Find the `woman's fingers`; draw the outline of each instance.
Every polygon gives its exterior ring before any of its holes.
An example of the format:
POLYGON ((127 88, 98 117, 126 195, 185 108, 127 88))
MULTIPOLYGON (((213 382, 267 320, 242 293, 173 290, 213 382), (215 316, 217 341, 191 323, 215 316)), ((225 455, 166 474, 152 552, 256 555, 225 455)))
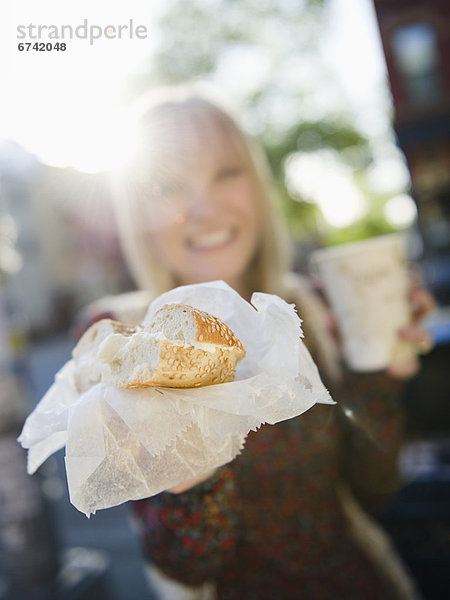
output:
POLYGON ((166 490, 167 491, 174 494, 179 494, 184 492, 190 489, 196 485, 205 481, 211 477, 217 471, 214 469, 205 474, 201 475, 196 478, 178 485, 166 490))
MULTIPOLYGON (((426 354, 431 351, 434 346, 434 340, 430 333, 416 322, 399 330, 398 334, 400 339, 407 343, 411 344, 413 351, 417 354, 426 354)), ((387 373, 394 378, 405 379, 412 377, 417 373, 420 367, 420 363, 416 356, 412 356, 400 362, 395 362, 387 368, 387 373)))
POLYGON ((413 287, 410 292, 410 298, 412 310, 412 316, 414 321, 417 322, 424 318, 428 314, 437 307, 434 298, 428 291, 423 288, 413 287))
POLYGON ((400 363, 396 363, 389 366, 386 370, 387 374, 392 377, 396 379, 408 379, 414 376, 418 372, 420 365, 418 360, 415 356, 410 359, 400 363))
POLYGON ((436 308, 436 303, 430 292, 424 288, 421 279, 417 273, 411 272, 409 282, 409 296, 411 304, 412 315, 415 322, 420 320, 429 313, 436 308))
POLYGON ((399 332, 399 337, 403 340, 411 343, 419 354, 426 354, 434 347, 434 341, 430 333, 423 327, 417 324, 413 324, 403 328, 399 332))
MULTIPOLYGON (((433 338, 428 331, 419 325, 413 324, 401 329, 398 334, 400 339, 409 343, 417 354, 426 354, 433 348, 434 344, 433 338)), ((394 363, 388 367, 387 372, 390 376, 401 379, 406 379, 415 375, 418 371, 420 367, 420 363, 416 356, 412 356, 406 360, 394 363)))

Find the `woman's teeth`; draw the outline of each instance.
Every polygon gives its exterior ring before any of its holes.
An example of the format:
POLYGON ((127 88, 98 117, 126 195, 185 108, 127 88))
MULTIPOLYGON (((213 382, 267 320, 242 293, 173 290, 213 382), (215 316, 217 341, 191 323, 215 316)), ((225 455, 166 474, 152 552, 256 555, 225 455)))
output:
POLYGON ((233 232, 227 229, 225 230, 221 230, 214 232, 198 235, 191 239, 191 247, 195 249, 204 249, 223 245, 230 241, 233 236, 233 232))

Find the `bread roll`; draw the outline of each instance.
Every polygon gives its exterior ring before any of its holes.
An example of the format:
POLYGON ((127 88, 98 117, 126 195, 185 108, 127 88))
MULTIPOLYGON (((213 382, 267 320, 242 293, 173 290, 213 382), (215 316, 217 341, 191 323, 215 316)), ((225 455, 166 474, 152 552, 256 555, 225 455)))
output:
POLYGON ((84 334, 73 352, 76 369, 75 380, 78 391, 83 392, 99 382, 107 382, 121 388, 142 388, 156 386, 187 388, 204 386, 233 380, 237 362, 246 355, 242 344, 227 325, 218 318, 187 305, 170 304, 160 309, 149 324, 144 326, 128 327, 117 321, 105 319, 94 324, 84 334))

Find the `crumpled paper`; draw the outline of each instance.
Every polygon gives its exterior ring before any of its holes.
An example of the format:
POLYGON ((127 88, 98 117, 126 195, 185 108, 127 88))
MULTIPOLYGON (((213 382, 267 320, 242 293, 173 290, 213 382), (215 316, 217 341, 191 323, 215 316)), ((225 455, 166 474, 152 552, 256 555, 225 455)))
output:
POLYGON ((88 516, 97 510, 114 506, 127 501, 149 497, 229 462, 242 451, 247 434, 264 423, 273 424, 299 415, 317 403, 334 403, 320 378, 317 368, 302 341, 301 322, 293 307, 275 295, 254 293, 250 304, 223 281, 179 287, 162 295, 153 301, 143 322, 148 322, 156 311, 168 302, 188 304, 217 316, 230 326, 246 348, 246 357, 238 363, 234 382, 192 389, 153 388, 125 390, 101 382, 82 394, 77 393, 73 377, 75 366, 71 359, 56 375, 54 383, 25 422, 19 441, 28 451, 28 473, 33 473, 53 453, 66 445, 66 468, 70 500, 75 507, 88 516))

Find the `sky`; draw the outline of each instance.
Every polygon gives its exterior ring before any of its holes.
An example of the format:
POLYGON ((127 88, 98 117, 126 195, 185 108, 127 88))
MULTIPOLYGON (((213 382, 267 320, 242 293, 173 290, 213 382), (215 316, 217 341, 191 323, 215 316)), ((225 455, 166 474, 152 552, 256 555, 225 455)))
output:
POLYGON ((385 111, 389 102, 389 95, 381 93, 386 90, 387 74, 384 56, 374 8, 371 0, 331 0, 329 25, 321 45, 324 59, 336 73, 346 93, 349 106, 356 113, 358 126, 369 135, 375 135, 386 128, 387 122, 385 111))
MULTIPOLYGON (((133 132, 124 109, 129 99, 128 80, 140 72, 151 59, 160 34, 154 22, 166 5, 166 0, 130 0, 108 4, 86 0, 3 0, 0 6, 0 75, 4 92, 0 98, 0 138, 14 140, 39 158, 41 162, 58 167, 72 167, 84 172, 96 172, 119 166, 126 158, 124 149, 133 147, 133 132), (36 24, 43 24, 52 29, 52 43, 56 44, 63 26, 68 35, 72 26, 73 36, 67 42, 66 49, 36 50, 34 44, 39 42, 36 24), (25 46, 19 51, 21 41, 25 46)), ((392 193, 401 192, 407 177, 392 142, 387 112, 389 100, 386 84, 386 70, 372 0, 330 0, 328 23, 321 44, 322 58, 336 74, 344 90, 346 106, 353 112, 356 126, 375 141, 381 138, 380 157, 372 176, 375 184, 389 180, 395 183, 392 193)), ((238 63, 242 73, 236 74, 236 60, 231 61, 232 78, 226 68, 220 71, 214 82, 226 86, 232 81, 247 81, 255 72, 255 64, 240 57, 238 63)), ((361 202, 347 188, 341 195, 348 198, 348 212, 343 206, 328 215, 338 225, 344 225, 362 212, 361 202)), ((338 172, 332 186, 345 177, 338 165, 338 172)), ((324 87, 323 99, 329 103, 329 91, 324 87)), ((326 191, 322 189, 321 197, 325 199, 322 209, 326 211, 326 191)))
MULTIPOLYGON (((125 145, 126 125, 123 121, 123 107, 128 98, 127 78, 140 71, 151 56, 159 35, 154 25, 155 18, 164 5, 163 0, 129 0, 125 3, 108 3, 108 14, 105 18, 104 3, 82 0, 75 2, 56 0, 6 0, 1 11, 7 11, 6 18, 1 18, 0 41, 3 59, 1 66, 1 80, 6 83, 1 101, 0 124, 0 137, 16 140, 39 157, 44 162, 57 166, 72 166, 85 171, 100 170, 121 159, 120 153, 115 157, 114 148, 125 145), (23 29, 29 24, 70 25, 74 28, 83 24, 87 18, 87 27, 102 28, 112 24, 116 30, 108 33, 119 35, 118 26, 122 25, 121 38, 99 39, 74 39, 68 41, 66 51, 18 51, 18 43, 36 42, 37 29, 23 29), (144 25, 147 30, 147 37, 130 39, 130 18, 135 28, 144 25), (26 36, 23 40, 16 37, 18 25, 26 36)), ((373 127, 384 118, 373 104, 371 90, 384 76, 384 64, 370 0, 333 0, 331 4, 331 25, 323 44, 324 57, 338 73, 347 93, 350 105, 358 112, 365 113, 370 106, 373 115, 369 121, 373 127)), ((100 35, 95 28, 93 36, 100 35)), ((79 32, 82 36, 85 30, 81 28, 79 32)))
MULTIPOLYGON (((73 1, 49 0, 8 0, 0 5, 3 12, 8 9, 7 18, 0 18, 0 41, 3 59, 1 75, 6 93, 2 95, 0 117, 0 137, 13 139, 38 156, 41 161, 56 166, 70 166, 87 171, 103 170, 116 161, 115 148, 122 146, 124 125, 120 112, 127 95, 126 81, 134 73, 138 73, 153 50, 156 37, 152 25, 159 4, 140 0, 128 0, 124 3, 109 3, 106 18, 104 3, 82 0, 73 1), (18 44, 21 40, 16 38, 17 27, 30 24, 38 24, 83 26, 85 18, 88 27, 129 26, 121 31, 122 39, 94 39, 72 39, 67 41, 66 51, 18 51, 18 44), (130 32, 130 18, 135 26, 147 26, 147 37, 130 39, 126 34, 130 32)), ((29 37, 39 32, 27 30, 24 42, 37 42, 29 37)), ((83 28, 78 32, 83 35, 83 28)))

